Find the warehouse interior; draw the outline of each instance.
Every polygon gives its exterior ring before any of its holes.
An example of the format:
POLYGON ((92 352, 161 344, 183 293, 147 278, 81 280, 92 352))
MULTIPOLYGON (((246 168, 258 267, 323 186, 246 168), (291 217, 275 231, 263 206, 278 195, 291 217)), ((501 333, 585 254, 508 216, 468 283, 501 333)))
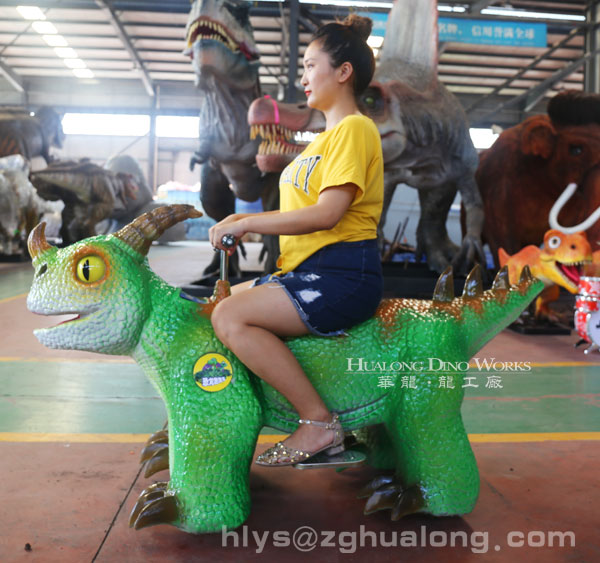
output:
MULTIPOLYGON (((0 413, 0 465, 5 494, 0 549, 1 561, 208 561, 301 560, 308 552, 315 561, 478 560, 504 562, 518 557, 536 561, 596 561, 600 556, 596 514, 598 464, 600 460, 600 358, 596 349, 581 346, 576 327, 550 334, 534 334, 505 329, 475 355, 499 366, 501 379, 480 370, 475 384, 466 389, 461 415, 479 468, 480 494, 474 510, 466 515, 435 516, 414 514, 393 522, 387 509, 364 516, 359 491, 380 472, 370 467, 304 470, 251 466, 249 481, 253 510, 242 528, 210 534, 191 534, 166 524, 134 531, 128 521, 138 495, 152 483, 169 481, 167 470, 147 478, 138 457, 149 436, 167 426, 167 412, 158 392, 131 357, 45 348, 32 331, 56 325, 57 319, 31 313, 26 302, 35 274, 28 256, 4 256, 0 258, 0 379, 4 388, 0 413), (308 531, 315 543, 295 541, 308 531)), ((197 120, 205 102, 197 81, 186 38, 191 3, 183 0, 41 0, 27 7, 15 0, 4 0, 0 6, 0 115, 32 115, 42 106, 51 106, 61 117, 65 137, 61 147, 51 147, 52 157, 61 160, 87 159, 101 168, 114 155, 130 155, 138 164, 157 203, 190 203, 200 209, 200 169, 190 165, 202 136, 197 120)), ((438 78, 464 109, 477 151, 487 150, 500 133, 546 111, 548 102, 562 90, 600 94, 600 2, 585 0, 439 0, 438 78), (479 21, 483 35, 501 24, 529 33, 537 25, 544 26, 544 43, 533 46, 444 40, 452 24, 479 21)), ((316 28, 354 12, 374 18, 373 44, 377 61, 385 41, 383 29, 393 3, 374 0, 234 1, 247 5, 259 64, 260 93, 282 103, 304 104, 302 58, 316 28)), ((150 268, 169 284, 190 292, 215 256, 205 232, 215 221, 206 215, 198 223, 201 235, 151 246, 148 256, 150 268)), ((416 244, 419 203, 416 189, 401 185, 394 194, 383 235, 390 240, 401 230, 408 247, 416 244)), ((246 241, 247 256, 239 261, 245 280, 262 272, 260 238, 246 241)), ((460 244, 460 195, 450 209, 447 226, 451 239, 460 244)), ((256 454, 285 437, 281 431, 265 426, 257 439, 256 454)), ((564 317, 572 320, 575 296, 563 291, 558 302, 564 317)), ((48 164, 41 155, 29 160, 29 171, 42 171, 48 164)), ((386 286, 386 298, 406 297, 391 283, 386 286)), ((256 211, 255 203, 237 200, 236 209, 256 211)), ((216 278, 210 277, 205 284, 209 296, 216 278)))

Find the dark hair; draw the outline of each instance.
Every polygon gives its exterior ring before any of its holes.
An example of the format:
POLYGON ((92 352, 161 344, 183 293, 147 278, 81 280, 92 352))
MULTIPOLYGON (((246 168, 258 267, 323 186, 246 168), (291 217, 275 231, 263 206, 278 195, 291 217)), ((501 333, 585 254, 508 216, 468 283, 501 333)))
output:
POLYGON ((375 61, 373 52, 366 41, 370 34, 372 27, 372 19, 351 13, 344 21, 326 24, 318 29, 311 38, 311 42, 316 41, 320 42, 322 50, 328 54, 333 67, 337 68, 345 62, 349 62, 353 69, 353 89, 355 96, 362 94, 372 79, 375 69, 375 61))
POLYGON ((548 103, 547 112, 552 122, 558 125, 567 126, 585 125, 593 123, 600 124, 600 95, 586 92, 571 90, 565 90, 553 97, 548 103))

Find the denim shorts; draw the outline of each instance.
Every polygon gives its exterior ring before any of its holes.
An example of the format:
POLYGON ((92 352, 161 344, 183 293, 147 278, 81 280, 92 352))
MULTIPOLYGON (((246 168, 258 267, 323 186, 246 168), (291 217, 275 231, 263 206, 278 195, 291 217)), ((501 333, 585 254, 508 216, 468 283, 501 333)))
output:
POLYGON ((251 287, 274 282, 283 287, 297 310, 302 320, 312 334, 324 336, 335 336, 344 334, 344 330, 371 317, 380 303, 383 293, 383 280, 381 262, 376 239, 351 242, 341 242, 323 247, 304 261, 294 270, 280 276, 269 274, 256 279, 251 287))

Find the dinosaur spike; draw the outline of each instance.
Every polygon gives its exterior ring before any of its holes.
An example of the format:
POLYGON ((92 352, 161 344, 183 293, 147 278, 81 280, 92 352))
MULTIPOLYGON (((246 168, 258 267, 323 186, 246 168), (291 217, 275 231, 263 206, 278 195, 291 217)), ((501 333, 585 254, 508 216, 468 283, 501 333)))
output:
POLYGON ((530 269, 528 265, 525 265, 522 270, 518 284, 518 285, 527 284, 527 285, 533 282, 534 278, 531 273, 530 269))
POLYGON ((146 445, 143 449, 141 453, 140 459, 140 463, 144 463, 152 458, 156 455, 158 451, 165 449, 168 451, 168 443, 157 441, 151 443, 146 445))
POLYGON ((451 302, 454 298, 454 285, 452 267, 450 266, 439 276, 433 295, 433 302, 451 302))
POLYGON ((494 280, 492 287, 492 291, 503 290, 508 290, 510 287, 509 274, 508 269, 506 265, 500 269, 497 274, 494 280))
POLYGON ((145 470, 144 477, 148 478, 157 473, 166 469, 169 469, 169 454, 168 445, 160 450, 157 451, 147 462, 145 466, 145 470))
POLYGON ((481 296, 483 293, 482 279, 481 272, 481 268, 479 264, 476 264, 466 278, 463 292, 462 296, 468 298, 481 296))
POLYGON ((28 248, 31 258, 34 259, 53 247, 47 242, 45 235, 45 222, 42 222, 35 227, 30 233, 28 239, 28 248))
POLYGON ((179 511, 176 499, 174 495, 170 495, 148 501, 143 508, 140 513, 131 526, 137 530, 142 528, 165 523, 173 523, 179 516, 179 511))
POLYGON ((131 223, 127 225, 113 235, 126 243, 141 255, 146 255, 152 242, 157 239, 170 227, 183 220, 202 216, 202 213, 196 210, 193 206, 189 205, 178 204, 159 207, 138 217, 131 223))

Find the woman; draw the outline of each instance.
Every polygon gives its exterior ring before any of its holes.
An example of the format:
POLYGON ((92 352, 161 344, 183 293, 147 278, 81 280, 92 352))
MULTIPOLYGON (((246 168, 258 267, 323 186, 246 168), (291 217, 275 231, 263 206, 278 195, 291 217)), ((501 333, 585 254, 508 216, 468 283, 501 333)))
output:
POLYGON ((285 440, 258 457, 257 463, 270 466, 292 465, 323 451, 331 455, 343 450, 343 430, 337 416, 330 413, 282 338, 312 333, 328 336, 342 334, 344 329, 372 317, 382 296, 381 266, 376 244, 376 232, 383 201, 383 163, 380 138, 374 123, 358 111, 357 98, 371 81, 375 67, 373 53, 366 43, 372 24, 370 19, 352 15, 342 23, 327 24, 316 32, 304 54, 304 72, 301 82, 305 89, 308 106, 323 111, 327 128, 283 171, 280 182, 280 210, 255 214, 233 214, 212 227, 209 232, 212 245, 223 250, 221 239, 224 234, 233 234, 237 240, 247 232, 280 235, 281 255, 278 262, 281 271, 232 287, 232 295, 217 305, 210 317, 217 336, 249 369, 284 395, 296 409, 300 417, 298 429, 285 440))

